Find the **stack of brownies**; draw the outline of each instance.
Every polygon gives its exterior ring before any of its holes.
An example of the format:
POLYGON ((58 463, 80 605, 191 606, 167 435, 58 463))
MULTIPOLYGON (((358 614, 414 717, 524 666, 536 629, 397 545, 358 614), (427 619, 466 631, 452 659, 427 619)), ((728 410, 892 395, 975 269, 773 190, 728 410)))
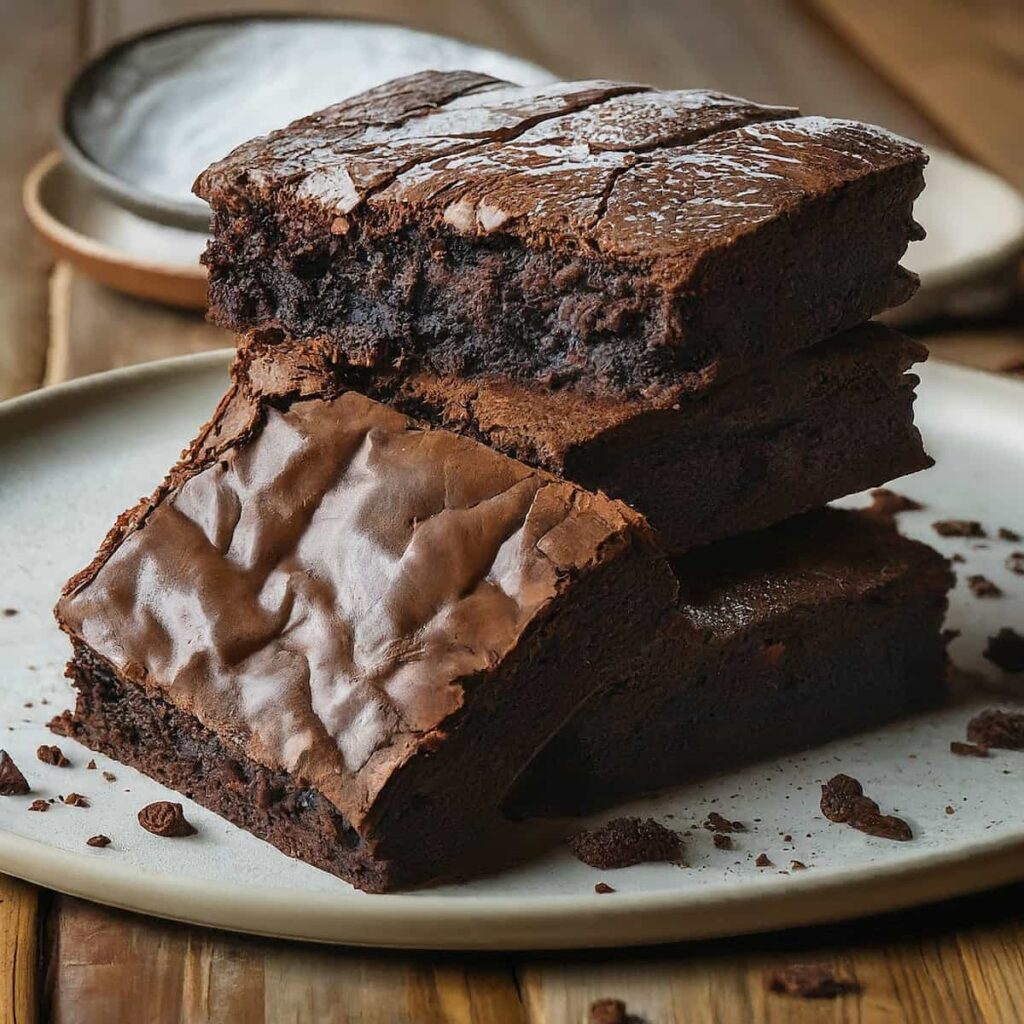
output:
POLYGON ((917 282, 898 262, 920 230, 911 217, 926 158, 918 147, 880 129, 712 94, 589 81, 526 89, 468 72, 427 73, 389 83, 240 147, 200 176, 196 190, 213 208, 213 238, 206 253, 213 317, 240 335, 230 391, 156 493, 119 518, 93 562, 67 584, 56 614, 73 641, 77 710, 63 727, 88 745, 138 767, 284 850, 374 892, 487 869, 486 838, 507 814, 572 813, 756 757, 813 744, 928 705, 941 698, 945 656, 940 630, 950 578, 944 559, 878 518, 818 506, 929 465, 911 415, 919 346, 868 318, 908 298, 917 282))

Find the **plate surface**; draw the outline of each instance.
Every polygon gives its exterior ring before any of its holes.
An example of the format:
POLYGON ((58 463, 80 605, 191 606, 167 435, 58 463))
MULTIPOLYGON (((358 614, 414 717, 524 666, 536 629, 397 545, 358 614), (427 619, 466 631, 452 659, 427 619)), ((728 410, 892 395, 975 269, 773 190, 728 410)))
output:
POLYGON ((420 948, 548 948, 654 942, 774 928, 865 914, 1024 878, 1024 753, 998 752, 986 760, 950 756, 948 741, 963 737, 966 720, 983 706, 1015 706, 1014 682, 980 657, 985 638, 1001 625, 1023 625, 1024 580, 1004 568, 1012 543, 936 538, 929 524, 937 518, 978 518, 990 529, 1024 526, 1024 386, 938 363, 924 367, 918 417, 938 467, 900 482, 897 489, 926 503, 927 510, 902 515, 903 530, 967 558, 961 572, 982 572, 1004 587, 1003 599, 979 600, 958 584, 948 623, 963 632, 950 649, 960 670, 948 708, 806 753, 758 765, 627 805, 689 830, 713 809, 749 824, 733 852, 713 849, 711 834, 697 827, 686 840, 687 868, 650 864, 613 872, 594 872, 558 848, 499 875, 411 894, 372 897, 294 860, 186 800, 186 814, 200 829, 194 838, 164 841, 143 831, 134 820, 139 807, 155 799, 182 799, 133 770, 97 755, 98 770, 86 769, 91 753, 73 742, 58 740, 73 763, 64 770, 40 764, 33 751, 52 738, 43 724, 71 701, 62 672, 69 648, 49 613, 63 579, 86 563, 115 515, 151 489, 213 406, 225 383, 226 353, 211 353, 103 375, 0 404, 0 606, 18 613, 0 616, 4 685, 0 692, 0 739, 34 786, 31 796, 0 798, 0 870, 97 901, 200 924, 301 939, 420 948), (861 779, 885 810, 898 810, 914 827, 915 841, 895 844, 825 822, 818 809, 818 783, 841 769, 861 779), (27 812, 29 801, 74 791, 91 799, 87 809, 55 803, 46 814, 27 812), (89 848, 84 840, 100 832, 113 839, 107 849, 89 848), (757 870, 752 860, 766 851, 775 867, 757 870), (604 879, 617 893, 598 897, 592 887, 604 879), (809 868, 786 874, 791 859, 809 868))
POLYGON ((65 99, 61 137, 62 148, 73 167, 127 208, 174 225, 205 231, 209 215, 208 206, 190 194, 197 173, 242 142, 386 81, 424 70, 475 70, 522 84, 550 82, 554 76, 536 65, 481 46, 396 25, 346 19, 280 15, 227 17, 171 26, 122 42, 98 57, 78 74, 65 99))

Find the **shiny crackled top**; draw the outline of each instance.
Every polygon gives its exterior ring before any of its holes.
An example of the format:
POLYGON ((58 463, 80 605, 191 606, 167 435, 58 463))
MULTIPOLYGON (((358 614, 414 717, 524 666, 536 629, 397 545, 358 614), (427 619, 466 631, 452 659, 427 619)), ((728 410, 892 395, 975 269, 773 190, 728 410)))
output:
POLYGON ((448 432, 419 429, 405 417, 353 392, 334 399, 296 401, 286 412, 268 409, 264 428, 170 490, 85 572, 73 580, 57 608, 60 622, 129 679, 159 693, 268 767, 285 769, 321 791, 358 828, 390 774, 421 747, 443 739, 446 720, 463 705, 462 679, 497 667, 535 617, 561 592, 568 578, 609 557, 646 527, 627 507, 568 485, 448 432))
POLYGON ((391 230, 406 219, 435 220, 458 232, 481 235, 503 232, 572 244, 612 257, 641 257, 688 266, 701 250, 720 244, 862 177, 904 164, 924 165, 921 148, 883 129, 853 121, 797 116, 799 112, 701 90, 661 92, 642 86, 599 81, 565 82, 543 87, 520 87, 468 72, 429 72, 391 82, 241 146, 199 176, 195 192, 216 207, 251 202, 314 204, 332 218, 332 231, 344 235, 356 219, 373 230, 391 230))

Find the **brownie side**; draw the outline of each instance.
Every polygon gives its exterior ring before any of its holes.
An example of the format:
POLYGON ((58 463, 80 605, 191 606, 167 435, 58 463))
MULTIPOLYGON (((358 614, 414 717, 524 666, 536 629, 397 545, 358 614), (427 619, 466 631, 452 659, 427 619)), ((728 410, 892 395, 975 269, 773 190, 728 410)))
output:
POLYGON ((573 813, 606 805, 624 797, 735 768, 751 761, 817 745, 935 705, 943 698, 946 657, 940 630, 952 581, 946 562, 937 553, 855 513, 830 510, 807 515, 736 541, 720 541, 673 562, 682 590, 677 615, 634 672, 610 690, 593 696, 529 768, 508 803, 515 814, 573 813))
POLYGON ((905 371, 928 353, 922 346, 879 324, 867 324, 759 371, 748 373, 706 393, 670 403, 649 399, 624 400, 519 384, 495 377, 469 379, 412 372, 386 375, 353 370, 328 340, 285 344, 272 332, 252 332, 241 344, 233 373, 243 391, 287 397, 313 387, 352 387, 425 422, 464 434, 512 457, 626 502, 649 519, 667 550, 677 554, 699 544, 760 528, 840 497, 930 466, 912 418, 916 376, 905 371))
POLYGON ((694 91, 657 93, 639 87, 583 82, 530 91, 498 86, 386 128, 370 121, 362 130, 345 104, 242 147, 199 177, 196 189, 213 207, 213 239, 206 254, 214 318, 237 331, 274 325, 296 338, 330 337, 354 365, 382 370, 401 365, 440 374, 475 375, 488 373, 621 394, 697 391, 776 355, 814 343, 908 298, 917 282, 897 265, 908 242, 920 235, 911 206, 922 185, 923 154, 918 148, 879 129, 851 122, 789 116, 794 112, 694 91))

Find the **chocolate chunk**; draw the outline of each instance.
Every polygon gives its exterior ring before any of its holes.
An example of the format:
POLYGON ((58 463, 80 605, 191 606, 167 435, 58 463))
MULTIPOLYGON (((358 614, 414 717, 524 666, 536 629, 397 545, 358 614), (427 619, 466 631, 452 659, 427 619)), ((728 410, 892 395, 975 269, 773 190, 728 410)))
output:
POLYGON ((989 637, 982 655, 988 660, 1004 671, 1010 673, 1024 672, 1024 637, 1013 629, 1008 627, 1003 627, 995 634, 989 637))
POLYGON ((152 834, 163 837, 183 837, 195 834, 196 830, 184 817, 182 804, 168 801, 157 801, 142 808, 138 814, 139 824, 152 834))
POLYGON ((67 767, 70 763, 58 746, 54 745, 40 745, 37 750, 36 755, 39 761, 52 766, 63 767, 67 767))
POLYGON ((967 735, 969 740, 982 746, 1014 750, 1024 750, 1024 714, 994 709, 988 709, 975 716, 967 725, 967 735))
POLYGON ((987 746, 978 745, 973 743, 967 743, 959 741, 950 741, 950 752, 959 756, 967 756, 981 758, 989 757, 989 752, 987 746))
POLYGON ((107 836, 100 834, 90 837, 86 842, 89 847, 103 848, 109 845, 111 841, 107 836))
POLYGON ((87 808, 91 805, 88 798, 81 794, 73 792, 62 797, 62 801, 67 805, 87 808))
POLYGON ((760 868, 772 866, 772 863, 766 853, 760 853, 755 861, 755 865, 760 868))
POLYGON ((713 835, 714 846, 719 849, 731 850, 733 847, 733 842, 732 837, 728 834, 718 832, 713 835))
POLYGON ((932 523, 933 528, 941 537, 986 537, 987 535, 980 522, 969 520, 943 520, 932 523))
POLYGON ((600 882, 595 884, 594 889, 595 893, 600 894, 605 894, 614 893, 616 890, 605 882, 600 882))
POLYGON ((1011 542, 1018 542, 1021 540, 1021 536, 1017 531, 1004 527, 1000 527, 998 530, 998 538, 1011 542))
POLYGON ((979 574, 968 576, 967 582, 970 589, 975 596, 981 598, 993 598, 1003 596, 1003 590, 996 584, 983 575, 979 574))
POLYGON ((859 991, 860 987, 858 983, 849 979, 839 979, 826 964, 793 964, 785 967, 774 969, 766 974, 765 984, 768 990, 776 993, 803 998, 834 998, 840 995, 859 991))
POLYGON ((0 795, 7 796, 24 795, 30 792, 30 787, 25 777, 6 750, 0 750, 0 795))
POLYGON ((746 830, 742 822, 736 821, 730 821, 717 812, 711 812, 707 817, 703 825, 704 828, 710 831, 721 833, 741 832, 746 830))
POLYGON ((855 813, 863 813, 872 809, 877 813, 878 805, 863 796, 863 788, 859 781, 847 775, 840 773, 833 777, 821 787, 821 798, 820 805, 823 815, 830 821, 843 824, 855 813))
POLYGON ((595 830, 585 830, 571 837, 567 842, 575 856, 588 865, 602 870, 629 866, 649 862, 678 861, 682 855, 682 843, 679 835, 651 818, 620 817, 595 830))
POLYGON ((886 488, 878 488, 871 491, 872 504, 863 510, 864 514, 883 520, 894 521, 896 515, 900 512, 922 510, 925 506, 911 498, 899 494, 886 488))
POLYGON ((48 811, 50 804, 46 799, 35 799, 29 806, 28 810, 36 812, 44 812, 48 811))
POLYGON ((899 817, 877 813, 864 813, 856 816, 848 821, 849 826, 857 830, 876 837, 899 841, 910 841, 914 836, 908 823, 899 817))
POLYGON ((1015 551, 1009 555, 1006 561, 1006 568, 1011 572, 1018 575, 1024 575, 1024 551, 1015 551))

